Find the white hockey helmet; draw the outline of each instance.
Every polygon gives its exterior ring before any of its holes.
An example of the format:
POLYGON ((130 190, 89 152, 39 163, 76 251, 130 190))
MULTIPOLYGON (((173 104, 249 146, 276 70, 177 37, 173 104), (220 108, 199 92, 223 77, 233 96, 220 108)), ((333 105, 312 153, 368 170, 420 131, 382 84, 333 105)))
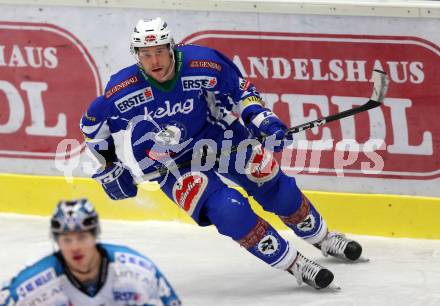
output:
POLYGON ((132 53, 135 54, 136 52, 136 48, 145 47, 157 46, 159 45, 170 44, 170 49, 174 48, 174 40, 166 22, 159 17, 158 18, 147 20, 139 20, 137 23, 131 36, 131 41, 130 48, 132 53))

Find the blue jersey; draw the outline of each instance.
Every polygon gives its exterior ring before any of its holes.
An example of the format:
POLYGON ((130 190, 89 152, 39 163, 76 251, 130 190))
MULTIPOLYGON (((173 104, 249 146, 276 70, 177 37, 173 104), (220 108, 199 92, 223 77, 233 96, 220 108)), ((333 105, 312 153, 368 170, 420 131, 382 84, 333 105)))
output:
POLYGON ((34 305, 57 306, 86 305, 90 306, 107 305, 177 305, 181 305, 180 301, 167 279, 148 258, 129 248, 117 245, 103 244, 97 244, 98 249, 103 256, 99 277, 95 285, 91 286, 84 286, 75 279, 66 267, 60 254, 56 253, 43 258, 34 264, 26 268, 10 281, 8 285, 2 288, 0 295, 0 306, 29 306, 34 305))
POLYGON ((182 45, 174 49, 175 65, 175 77, 161 84, 148 77, 138 65, 128 67, 113 75, 106 87, 105 93, 91 104, 81 121, 81 128, 89 147, 97 151, 109 162, 117 160, 111 134, 123 130, 129 132, 123 141, 129 141, 135 158, 138 163, 149 160, 140 166, 144 173, 152 171, 169 158, 179 161, 189 160, 195 143, 201 139, 214 139, 222 138, 224 130, 243 113, 246 108, 253 105, 261 105, 261 97, 253 85, 243 78, 239 70, 233 62, 217 51, 206 47, 190 45, 182 45))

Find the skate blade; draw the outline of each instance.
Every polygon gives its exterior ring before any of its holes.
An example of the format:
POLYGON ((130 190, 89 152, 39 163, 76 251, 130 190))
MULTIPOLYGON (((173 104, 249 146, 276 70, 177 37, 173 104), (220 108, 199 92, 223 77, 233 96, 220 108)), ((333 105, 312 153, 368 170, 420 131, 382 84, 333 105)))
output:
POLYGON ((356 262, 361 263, 370 262, 370 258, 362 257, 362 256, 355 261, 353 262, 356 263, 356 262))
POLYGON ((334 282, 333 282, 326 287, 324 288, 316 288, 317 290, 322 291, 328 291, 337 292, 341 290, 341 287, 339 285, 334 282))
POLYGON ((341 287, 337 284, 333 282, 332 282, 327 288, 332 291, 340 291, 341 289, 341 287))
POLYGON ((357 259, 353 261, 353 260, 346 259, 342 258, 335 258, 341 262, 347 263, 350 264, 356 264, 370 262, 370 258, 362 257, 362 256, 357 259))

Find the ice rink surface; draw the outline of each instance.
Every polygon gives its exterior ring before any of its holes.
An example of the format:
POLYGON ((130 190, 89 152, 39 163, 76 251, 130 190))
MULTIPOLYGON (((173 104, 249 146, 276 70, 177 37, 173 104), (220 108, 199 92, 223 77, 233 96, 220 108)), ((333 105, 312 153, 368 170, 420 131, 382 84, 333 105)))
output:
MULTIPOLYGON (((262 305, 267 306, 302 305, 344 306, 353 305, 384 306, 401 306, 414 305, 435 306, 440 305, 440 240, 421 240, 371 237, 348 235, 358 240, 363 245, 366 255, 372 260, 368 263, 348 264, 334 259, 322 257, 319 251, 300 240, 292 233, 286 231, 281 234, 306 255, 327 267, 334 272, 336 281, 342 288, 340 292, 318 291, 304 285, 298 288, 295 278, 288 273, 271 268, 256 259, 230 239, 219 235, 213 227, 203 228, 186 224, 170 222, 139 222, 103 221, 102 241, 127 245, 143 253, 155 262, 172 283, 185 305, 206 306, 262 305)), ((1 235, 0 240, 0 280, 4 280, 22 267, 52 250, 53 245, 48 238, 48 218, 0 214, 1 235)))

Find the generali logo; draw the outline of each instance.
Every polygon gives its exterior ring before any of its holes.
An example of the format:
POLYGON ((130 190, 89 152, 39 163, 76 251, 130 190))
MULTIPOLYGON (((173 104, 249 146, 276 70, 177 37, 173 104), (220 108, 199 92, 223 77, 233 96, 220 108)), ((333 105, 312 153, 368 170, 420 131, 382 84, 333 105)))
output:
POLYGON ((287 125, 294 126, 355 107, 368 101, 372 86, 371 76, 373 69, 383 70, 389 75, 390 85, 387 97, 381 107, 300 133, 295 134, 295 143, 289 154, 282 154, 281 167, 290 174, 343 175, 354 176, 429 179, 440 177, 440 123, 438 119, 440 90, 440 48, 433 43, 416 37, 274 33, 259 32, 207 31, 195 33, 185 38, 183 42, 209 46, 220 51, 232 59, 247 80, 255 84, 264 97, 267 107, 274 110, 287 125))
MULTIPOLYGON (((79 121, 88 104, 98 95, 102 92, 101 83, 97 68, 91 56, 81 42, 70 33, 65 30, 49 24, 0 22, 0 156, 7 157, 30 158, 41 158, 68 157, 56 155, 58 143, 65 138, 76 139, 80 143, 84 143, 79 127, 79 121)), ((84 145, 72 151, 65 153, 70 155, 78 153, 84 145)))

